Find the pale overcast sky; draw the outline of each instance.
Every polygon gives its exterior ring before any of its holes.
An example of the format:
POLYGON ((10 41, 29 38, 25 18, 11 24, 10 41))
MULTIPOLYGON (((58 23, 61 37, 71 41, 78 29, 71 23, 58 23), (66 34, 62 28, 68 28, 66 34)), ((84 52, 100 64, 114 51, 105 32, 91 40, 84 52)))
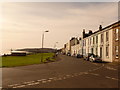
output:
POLYGON ((45 33, 45 40, 44 47, 52 47, 52 49, 56 41, 57 42, 58 42, 57 46, 58 48, 62 48, 65 43, 73 36, 81 36, 82 32, 83 29, 96 31, 101 23, 102 22, 103 27, 104 27, 113 23, 117 21, 118 19, 118 3, 116 2, 106 2, 108 3, 102 2, 90 2, 70 2, 57 2, 59 3, 51 2, 52 3, 44 2, 46 3, 38 2, 16 2, 18 3, 13 2, 9 2, 7 3, 2 3, 2 26, 1 30, 3 31, 2 36, 3 44, 2 45, 3 50, 12 48, 16 48, 35 47, 41 47, 41 43, 42 31, 47 30, 49 30, 49 33, 45 33))

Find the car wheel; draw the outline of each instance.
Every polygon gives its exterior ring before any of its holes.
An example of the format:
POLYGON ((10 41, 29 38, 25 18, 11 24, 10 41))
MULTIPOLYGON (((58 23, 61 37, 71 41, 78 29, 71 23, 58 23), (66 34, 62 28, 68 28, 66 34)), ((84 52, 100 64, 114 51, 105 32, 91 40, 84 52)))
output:
POLYGON ((92 62, 92 59, 88 60, 91 62, 92 62))
POLYGON ((93 62, 93 59, 88 60, 91 62, 93 62))

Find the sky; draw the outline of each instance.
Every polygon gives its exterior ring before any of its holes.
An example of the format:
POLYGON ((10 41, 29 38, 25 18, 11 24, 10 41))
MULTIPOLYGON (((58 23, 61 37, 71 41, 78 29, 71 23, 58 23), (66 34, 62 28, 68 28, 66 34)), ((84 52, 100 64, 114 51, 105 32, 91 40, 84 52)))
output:
POLYGON ((98 30, 99 25, 102 24, 103 26, 104 27, 109 25, 117 21, 118 19, 118 3, 116 2, 43 2, 5 2, 1 4, 1 9, 2 17, 0 21, 1 25, 0 31, 2 32, 1 37, 0 43, 2 43, 2 52, 4 52, 7 50, 19 48, 29 48, 36 47, 41 48, 41 44, 42 34, 45 30, 49 30, 49 32, 45 33, 44 32, 45 37, 44 42, 44 48, 53 48, 56 42, 58 42, 56 46, 58 47, 56 48, 62 48, 65 43, 67 43, 70 38, 74 36, 77 37, 81 36, 83 29, 87 30, 86 31, 90 30, 94 31, 98 30))

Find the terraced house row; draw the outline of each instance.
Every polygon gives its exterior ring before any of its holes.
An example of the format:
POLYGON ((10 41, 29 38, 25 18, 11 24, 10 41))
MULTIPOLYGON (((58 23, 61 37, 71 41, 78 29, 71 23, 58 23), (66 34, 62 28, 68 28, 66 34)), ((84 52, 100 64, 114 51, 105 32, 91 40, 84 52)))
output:
POLYGON ((116 22, 106 27, 102 28, 102 25, 99 26, 99 30, 95 31, 96 32, 92 32, 90 29, 88 33, 85 32, 85 28, 82 33, 82 37, 76 38, 77 37, 72 37, 71 40, 70 40, 64 45, 63 52, 66 54, 70 53, 72 56, 76 56, 78 54, 84 55, 88 53, 90 53, 100 56, 102 60, 108 62, 112 62, 116 61, 116 62, 120 61, 120 21, 116 22))

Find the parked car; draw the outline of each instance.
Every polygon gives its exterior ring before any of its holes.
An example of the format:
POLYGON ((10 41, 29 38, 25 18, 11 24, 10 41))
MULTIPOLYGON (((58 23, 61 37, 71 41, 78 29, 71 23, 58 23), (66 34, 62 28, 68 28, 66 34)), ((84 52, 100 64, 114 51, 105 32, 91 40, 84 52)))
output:
POLYGON ((58 52, 57 53, 56 51, 55 56, 58 56, 58 52))
POLYGON ((85 55, 83 55, 84 60, 85 60, 89 61, 89 57, 94 54, 88 53, 85 55))
POLYGON ((95 54, 91 55, 89 58, 89 61, 94 62, 102 62, 102 59, 97 55, 93 55, 95 54))
POLYGON ((71 56, 71 55, 68 51, 67 56, 71 56))
POLYGON ((61 53, 64 55, 65 55, 65 53, 61 53))
POLYGON ((78 58, 82 58, 83 56, 84 55, 77 54, 76 58, 77 57, 78 58))

